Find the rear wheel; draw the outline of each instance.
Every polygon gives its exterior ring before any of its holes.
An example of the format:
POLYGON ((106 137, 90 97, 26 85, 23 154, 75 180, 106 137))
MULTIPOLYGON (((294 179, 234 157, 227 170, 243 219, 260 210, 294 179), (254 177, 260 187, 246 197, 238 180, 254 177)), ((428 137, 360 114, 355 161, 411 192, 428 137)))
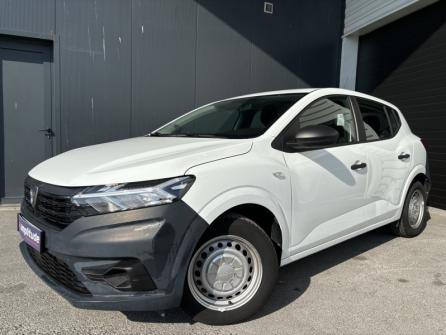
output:
POLYGON ((270 294, 276 282, 279 264, 275 249, 270 239, 261 228, 248 218, 235 214, 229 214, 214 224, 201 240, 189 264, 182 307, 197 321, 209 324, 228 324, 242 321, 250 317, 263 305, 270 294))
POLYGON ((404 237, 414 237, 420 234, 426 227, 428 217, 426 205, 427 197, 425 189, 423 184, 417 181, 418 182, 413 183, 409 190, 407 195, 400 220, 391 224, 391 229, 396 235, 404 237))

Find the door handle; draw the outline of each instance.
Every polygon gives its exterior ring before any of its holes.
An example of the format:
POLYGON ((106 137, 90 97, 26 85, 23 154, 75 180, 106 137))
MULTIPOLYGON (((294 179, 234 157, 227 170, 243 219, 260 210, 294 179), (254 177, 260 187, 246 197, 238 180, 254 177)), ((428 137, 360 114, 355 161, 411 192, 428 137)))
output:
POLYGON ((402 152, 402 153, 399 154, 398 157, 399 160, 404 160, 410 158, 410 154, 402 152))
POLYGON ((351 167, 352 170, 359 170, 363 169, 367 167, 367 164, 363 162, 358 161, 354 163, 351 167))
POLYGON ((42 129, 38 130, 41 132, 45 132, 44 136, 45 135, 48 139, 50 139, 55 136, 55 135, 52 129, 50 128, 46 128, 48 129, 42 129))

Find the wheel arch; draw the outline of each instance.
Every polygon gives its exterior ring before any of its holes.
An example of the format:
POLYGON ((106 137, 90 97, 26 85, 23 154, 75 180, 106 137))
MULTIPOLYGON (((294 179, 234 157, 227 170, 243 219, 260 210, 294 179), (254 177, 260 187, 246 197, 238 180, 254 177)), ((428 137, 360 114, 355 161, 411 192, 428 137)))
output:
POLYGON ((422 183, 425 187, 426 188, 426 192, 429 192, 430 184, 430 179, 426 174, 422 173, 418 173, 413 179, 410 185, 410 186, 414 183, 418 181, 422 183))
POLYGON ((254 188, 239 188, 241 189, 232 190, 225 193, 214 199, 198 212, 201 217, 208 222, 209 225, 218 224, 218 219, 224 215, 230 213, 237 213, 245 216, 251 219, 255 222, 264 230, 274 243, 280 253, 278 253, 282 259, 288 256, 289 236, 289 229, 287 223, 287 217, 285 212, 278 203, 274 201, 274 197, 270 193, 265 190, 254 188))
POLYGON ((425 166, 423 165, 416 165, 418 166, 414 167, 408 177, 406 182, 400 199, 399 204, 400 209, 399 214, 400 215, 402 211, 402 207, 406 198, 407 194, 408 191, 412 184, 417 181, 421 181, 426 186, 425 181, 430 182, 427 174, 427 170, 425 166))
POLYGON ((220 215, 215 221, 217 221, 222 217, 230 213, 236 213, 244 216, 252 220, 269 236, 272 241, 277 253, 279 262, 282 254, 283 242, 282 231, 280 227, 274 214, 268 209, 260 205, 250 203, 246 204, 239 205, 229 209, 225 212, 220 215))

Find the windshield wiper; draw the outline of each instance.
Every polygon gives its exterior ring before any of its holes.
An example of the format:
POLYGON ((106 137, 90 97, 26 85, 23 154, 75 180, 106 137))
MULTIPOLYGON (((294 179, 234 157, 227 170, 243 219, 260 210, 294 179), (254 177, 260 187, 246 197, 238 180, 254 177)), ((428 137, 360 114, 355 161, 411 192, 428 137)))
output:
POLYGON ((190 133, 186 134, 182 134, 185 136, 190 137, 209 138, 221 138, 222 136, 215 135, 211 134, 199 134, 190 133))
POLYGON ((145 136, 158 137, 167 137, 172 135, 168 134, 164 134, 157 132, 151 132, 153 133, 149 133, 149 134, 145 136))
POLYGON ((188 133, 168 134, 164 134, 156 132, 152 133, 150 133, 149 136, 160 137, 187 137, 206 138, 228 138, 222 135, 205 134, 193 133, 188 133))

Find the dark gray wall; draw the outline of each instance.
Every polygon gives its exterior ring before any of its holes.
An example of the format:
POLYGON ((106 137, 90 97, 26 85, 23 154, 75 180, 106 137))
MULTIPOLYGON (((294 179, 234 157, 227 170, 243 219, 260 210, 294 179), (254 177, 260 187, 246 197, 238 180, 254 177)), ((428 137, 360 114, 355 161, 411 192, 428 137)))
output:
POLYGON ((130 118, 131 114, 131 94, 132 78, 131 74, 132 64, 131 60, 132 48, 131 2, 124 0, 98 0, 94 1, 82 0, 56 1, 56 31, 60 36, 60 64, 61 114, 62 126, 61 133, 63 150, 71 148, 131 136, 130 118))
POLYGON ((316 86, 337 86, 343 16, 343 0, 290 0, 272 1, 275 6, 273 15, 263 13, 263 1, 254 0, 77 0, 0 0, 0 34, 52 39, 54 43, 54 67, 53 71, 54 91, 53 110, 58 152, 85 145, 144 134, 195 106, 214 100, 255 91, 316 86))
POLYGON ((55 33, 55 0, 40 0, 36 1, 26 0, 0 0, 0 26, 2 30, 7 30, 13 32, 19 32, 30 33, 38 35, 44 35, 48 36, 55 33))
POLYGON ((433 206, 446 209, 446 133, 445 129, 446 117, 446 1, 440 1, 421 10, 361 37, 359 50, 357 80, 357 90, 372 94, 392 102, 402 110, 413 132, 422 138, 427 148, 432 177, 432 188, 429 198, 429 203, 433 206))
POLYGON ((196 84, 197 6, 194 1, 186 0, 135 0, 133 4, 133 63, 132 72, 133 76, 132 113, 132 135, 144 134, 185 111, 195 106, 196 84))

